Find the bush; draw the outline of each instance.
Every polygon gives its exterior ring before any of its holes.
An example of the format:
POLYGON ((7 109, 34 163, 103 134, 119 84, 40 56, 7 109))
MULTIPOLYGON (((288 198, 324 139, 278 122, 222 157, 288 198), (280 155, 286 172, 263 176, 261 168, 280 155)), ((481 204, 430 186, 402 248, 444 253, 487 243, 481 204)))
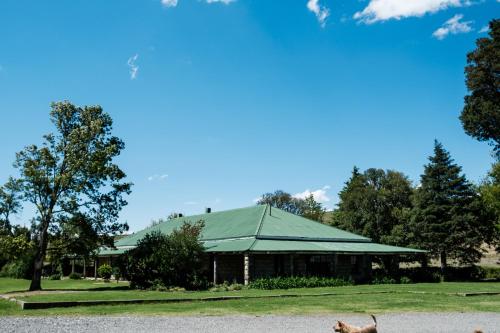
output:
POLYGON ((222 284, 218 285, 216 285, 209 290, 213 292, 233 291, 238 291, 243 289, 245 287, 241 284, 236 283, 230 284, 226 281, 222 284))
POLYGON ((184 223, 179 229, 175 229, 171 234, 167 235, 157 232, 150 233, 138 242, 137 247, 126 252, 121 260, 124 277, 130 281, 133 288, 147 289, 154 287, 164 288, 181 287, 190 290, 203 289, 207 288, 208 283, 205 277, 203 265, 204 247, 198 239, 203 226, 201 221, 194 224, 184 223))
POLYGON ((68 277, 71 279, 76 280, 78 280, 82 279, 82 275, 80 273, 72 272, 74 273, 70 273, 68 277))
POLYGON ((104 264, 105 265, 101 265, 98 269, 98 273, 99 277, 100 277, 106 281, 110 281, 109 280, 111 277, 112 273, 112 269, 110 265, 104 264))
POLYGON ((488 266, 484 267, 481 267, 482 270, 484 274, 484 278, 487 279, 491 279, 500 280, 500 267, 493 267, 488 266))
POLYGON ((26 256, 11 262, 2 267, 0 274, 1 277, 7 277, 19 279, 31 279, 33 274, 34 261, 34 257, 26 256))
POLYGON ((400 283, 403 284, 410 284, 414 282, 408 277, 404 276, 403 276, 402 276, 400 280, 400 283))
POLYGON ((54 274, 53 274, 49 276, 49 280, 61 280, 62 275, 60 273, 56 273, 54 274))
POLYGON ((397 282, 397 280, 391 277, 387 276, 376 276, 372 279, 371 284, 396 284, 397 282))
POLYGON ((250 283, 249 288, 254 289, 264 289, 268 290, 277 289, 308 288, 323 287, 333 287, 353 285, 355 284, 351 278, 347 279, 339 278, 317 277, 304 277, 294 276, 292 277, 286 277, 266 278, 256 279, 250 283))

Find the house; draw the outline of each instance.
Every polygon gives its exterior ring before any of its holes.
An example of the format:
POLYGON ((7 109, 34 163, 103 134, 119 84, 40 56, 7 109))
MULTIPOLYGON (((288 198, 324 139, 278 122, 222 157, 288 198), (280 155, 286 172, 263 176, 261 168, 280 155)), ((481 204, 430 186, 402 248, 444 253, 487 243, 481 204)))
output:
POLYGON ((361 281, 370 278, 373 255, 405 255, 423 253, 421 250, 385 245, 374 243, 368 238, 298 216, 267 205, 258 205, 249 207, 217 212, 211 212, 209 208, 205 214, 176 218, 145 229, 115 242, 116 249, 102 249, 99 255, 99 262, 111 264, 117 256, 136 246, 137 242, 148 233, 158 230, 167 234, 180 227, 184 222, 193 223, 202 220, 204 224, 201 239, 206 249, 206 264, 210 280, 216 283, 237 281, 246 284, 253 279, 264 277, 305 275, 351 277, 355 280, 361 281))

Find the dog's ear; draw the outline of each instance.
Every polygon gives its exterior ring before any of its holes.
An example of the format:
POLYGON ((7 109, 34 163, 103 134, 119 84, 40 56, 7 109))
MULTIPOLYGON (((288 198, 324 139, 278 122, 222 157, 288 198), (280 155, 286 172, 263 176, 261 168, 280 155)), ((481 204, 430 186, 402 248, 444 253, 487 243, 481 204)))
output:
POLYGON ((340 327, 344 326, 344 323, 342 321, 338 321, 338 326, 340 327))

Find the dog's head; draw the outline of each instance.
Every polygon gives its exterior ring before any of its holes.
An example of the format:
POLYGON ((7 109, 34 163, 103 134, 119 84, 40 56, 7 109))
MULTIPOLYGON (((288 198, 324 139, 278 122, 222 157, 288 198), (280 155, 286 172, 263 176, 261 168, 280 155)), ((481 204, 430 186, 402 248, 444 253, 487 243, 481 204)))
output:
POLYGON ((334 331, 336 332, 340 332, 340 333, 344 332, 345 323, 341 321, 337 321, 337 322, 334 327, 334 331))

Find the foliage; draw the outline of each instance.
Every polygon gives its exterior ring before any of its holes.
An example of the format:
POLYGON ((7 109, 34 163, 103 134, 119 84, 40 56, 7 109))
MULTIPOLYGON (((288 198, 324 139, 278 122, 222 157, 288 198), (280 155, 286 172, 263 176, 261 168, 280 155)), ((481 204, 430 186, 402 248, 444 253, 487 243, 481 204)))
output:
POLYGON ((479 38, 476 42, 476 49, 467 55, 467 65, 465 69, 466 77, 466 84, 470 94, 464 97, 465 103, 460 119, 466 133, 471 136, 481 141, 490 141, 493 145, 498 158, 500 155, 500 20, 496 19, 490 22, 489 27, 490 28, 489 37, 485 38, 479 38))
POLYGON ((286 277, 264 278, 256 279, 250 283, 249 288, 254 289, 263 289, 267 290, 280 289, 305 288, 328 287, 334 287, 354 285, 354 281, 350 279, 337 278, 321 277, 291 276, 293 277, 286 277))
POLYGON ((300 199, 295 198, 290 194, 281 190, 277 190, 273 193, 267 193, 263 194, 257 202, 258 205, 268 204, 274 207, 291 213, 297 215, 302 215, 303 212, 302 203, 300 199))
POLYGON ((375 242, 404 246, 409 244, 406 235, 407 223, 411 206, 412 185, 408 177, 399 172, 390 170, 386 171, 372 168, 362 173, 355 167, 350 178, 339 194, 340 201, 337 208, 332 217, 332 224, 342 229, 357 233, 370 238, 375 242))
POLYGON ((71 272, 73 273, 70 273, 68 277, 71 279, 76 280, 82 279, 82 274, 75 272, 71 272))
POLYGON ((111 266, 107 264, 104 264, 98 267, 98 276, 105 280, 109 280, 111 277, 113 270, 111 266))
POLYGON ((4 277, 8 277, 22 279, 30 279, 33 272, 33 268, 34 256, 33 252, 29 252, 24 255, 16 259, 11 261, 4 266, 0 272, 0 276, 4 277))
POLYGON ((0 267, 2 270, 1 276, 5 276, 21 278, 30 278, 33 271, 32 267, 35 253, 35 246, 33 242, 30 238, 30 234, 29 229, 17 226, 11 229, 11 234, 5 235, 0 235, 0 267))
POLYGON ((500 280, 500 267, 481 267, 482 270, 484 274, 484 278, 487 279, 491 279, 500 280))
POLYGON ((61 280, 62 275, 60 274, 62 273, 55 273, 49 276, 49 280, 61 280))
POLYGON ((161 281, 162 285, 168 288, 173 287, 182 287, 188 289, 198 289, 206 287, 207 283, 204 278, 203 264, 202 259, 204 252, 204 248, 199 239, 204 222, 200 221, 192 224, 186 222, 179 229, 175 229, 171 234, 167 235, 157 231, 148 234, 138 242, 137 247, 128 251, 124 255, 123 275, 131 282, 132 287, 144 289, 150 288, 157 281, 161 281))
POLYGON ((323 216, 325 212, 325 211, 321 204, 315 200, 312 194, 311 195, 305 198, 302 202, 302 214, 300 214, 304 217, 312 220, 321 222, 323 220, 323 216))
POLYGON ((229 284, 226 280, 223 284, 216 285, 209 290, 212 292, 217 292, 234 291, 244 290, 244 285, 236 283, 229 284))
POLYGON ((395 284, 397 283, 396 279, 387 276, 383 276, 379 277, 380 276, 376 276, 372 279, 371 283, 374 284, 395 284))
POLYGON ((484 205, 487 214, 490 214, 493 220, 495 225, 495 229, 492 233, 492 237, 488 239, 489 243, 496 245, 498 250, 500 250, 500 162, 496 162, 493 166, 484 182, 481 184, 479 189, 482 201, 484 205))
POLYGON ((268 204, 273 207, 313 220, 321 222, 325 211, 321 204, 315 200, 312 194, 304 199, 297 198, 288 193, 281 190, 277 190, 273 193, 266 193, 257 201, 257 205, 268 204))
POLYGON ((461 173, 461 167, 453 163, 449 154, 437 140, 434 147, 434 155, 429 158, 430 162, 425 167, 424 173, 421 177, 421 185, 416 191, 412 216, 411 227, 414 244, 419 247, 428 250, 431 257, 440 258, 442 273, 444 275, 447 265, 447 258, 456 259, 462 264, 471 264, 480 260, 482 255, 480 247, 485 239, 489 239, 494 229, 492 221, 486 218, 480 198, 474 188, 461 173))
POLYGON ((130 193, 131 184, 123 181, 126 175, 117 165, 112 163, 113 159, 118 156, 124 147, 124 143, 118 138, 111 135, 112 119, 100 106, 87 106, 80 108, 68 102, 52 103, 50 118, 56 128, 56 132, 44 136, 43 146, 30 145, 17 154, 15 165, 20 171, 21 192, 25 200, 33 204, 38 212, 35 228, 37 243, 37 250, 34 268, 34 273, 30 290, 41 289, 42 266, 49 240, 49 226, 59 226, 76 216, 90 226, 99 235, 113 234, 127 229, 126 225, 117 222, 118 214, 126 202, 122 195, 130 193))
POLYGON ((20 212, 22 208, 21 202, 20 185, 21 185, 20 181, 16 180, 10 177, 4 186, 0 186, 0 236, 5 235, 10 235, 12 227, 10 221, 10 215, 16 214, 20 212))

